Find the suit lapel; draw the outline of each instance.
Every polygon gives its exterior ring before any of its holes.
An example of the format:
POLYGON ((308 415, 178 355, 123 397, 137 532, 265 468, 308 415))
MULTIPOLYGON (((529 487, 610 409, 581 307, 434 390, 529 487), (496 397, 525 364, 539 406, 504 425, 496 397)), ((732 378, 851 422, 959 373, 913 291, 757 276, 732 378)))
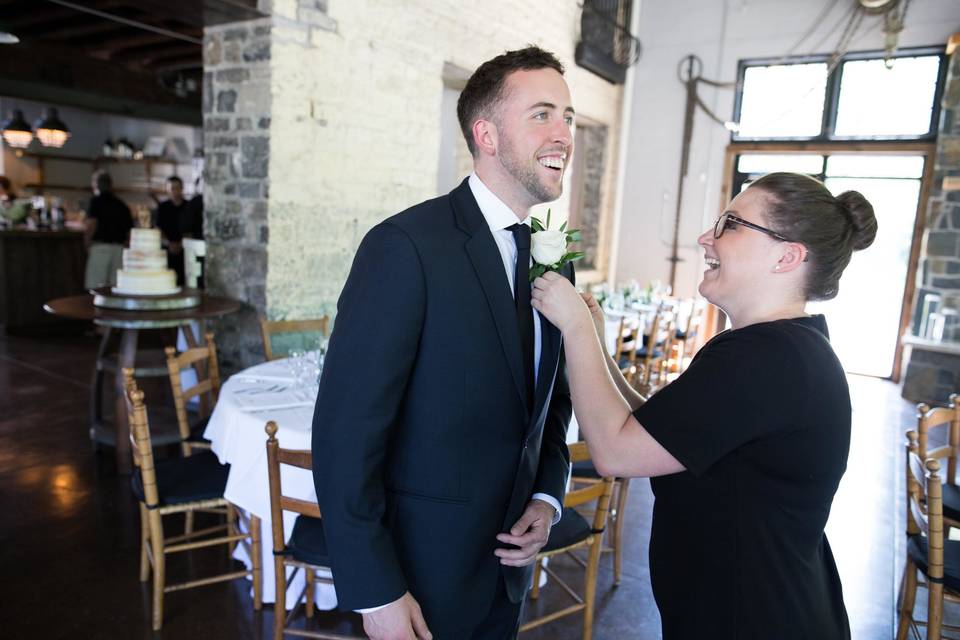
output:
POLYGON ((474 267, 492 313, 505 357, 509 365, 517 392, 523 404, 528 411, 523 370, 522 350, 513 296, 504 272, 503 261, 494 239, 465 179, 450 195, 451 201, 458 226, 471 236, 464 246, 474 267))

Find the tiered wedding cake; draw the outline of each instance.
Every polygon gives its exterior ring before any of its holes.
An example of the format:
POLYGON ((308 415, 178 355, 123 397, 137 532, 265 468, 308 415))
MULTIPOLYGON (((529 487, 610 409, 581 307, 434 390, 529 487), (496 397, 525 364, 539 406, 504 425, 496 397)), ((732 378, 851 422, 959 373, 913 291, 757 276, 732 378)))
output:
POLYGON ((161 248, 161 238, 159 229, 151 228, 133 228, 131 232, 129 249, 124 249, 122 256, 123 268, 117 271, 117 284, 114 288, 114 292, 135 295, 158 295, 176 293, 180 290, 176 284, 176 275, 174 270, 167 268, 167 252, 161 248))

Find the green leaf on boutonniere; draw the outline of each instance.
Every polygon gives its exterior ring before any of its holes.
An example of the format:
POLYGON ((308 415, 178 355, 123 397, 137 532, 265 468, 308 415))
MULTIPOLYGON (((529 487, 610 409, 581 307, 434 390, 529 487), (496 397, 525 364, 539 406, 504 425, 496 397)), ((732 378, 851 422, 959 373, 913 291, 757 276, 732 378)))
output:
POLYGON ((545 230, 545 229, 542 223, 539 219, 535 217, 531 217, 531 228, 532 232, 537 232, 545 230))
POLYGON ((581 232, 578 230, 572 230, 567 233, 568 242, 579 242, 581 239, 581 232))
POLYGON ((531 283, 537 278, 541 276, 548 270, 547 266, 539 264, 535 264, 530 270, 529 275, 529 279, 531 283))
POLYGON ((567 221, 563 222, 559 230, 563 233, 566 229, 567 221))
POLYGON ((552 209, 548 208, 547 217, 545 228, 549 230, 550 225, 551 213, 552 209))

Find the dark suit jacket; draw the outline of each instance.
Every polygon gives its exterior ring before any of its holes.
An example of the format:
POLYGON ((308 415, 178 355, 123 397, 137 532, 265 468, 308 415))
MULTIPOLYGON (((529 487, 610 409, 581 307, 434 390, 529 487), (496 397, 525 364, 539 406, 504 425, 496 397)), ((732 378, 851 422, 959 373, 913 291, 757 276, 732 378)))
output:
MULTIPOLYGON (((423 203, 384 221, 369 232, 360 245, 341 298, 321 381, 313 425, 314 476, 325 527, 340 608, 350 610, 389 604, 409 589, 420 604, 431 631, 450 633, 479 621, 489 610, 501 572, 511 601, 520 602, 529 583, 530 568, 501 567, 494 553, 497 533, 509 531, 535 492, 543 492, 563 501, 570 457, 564 439, 571 412, 559 331, 543 318, 541 356, 535 406, 530 410, 525 399, 521 346, 513 299, 498 248, 466 181, 449 194, 423 203)), ((573 279, 572 266, 564 274, 573 279)))

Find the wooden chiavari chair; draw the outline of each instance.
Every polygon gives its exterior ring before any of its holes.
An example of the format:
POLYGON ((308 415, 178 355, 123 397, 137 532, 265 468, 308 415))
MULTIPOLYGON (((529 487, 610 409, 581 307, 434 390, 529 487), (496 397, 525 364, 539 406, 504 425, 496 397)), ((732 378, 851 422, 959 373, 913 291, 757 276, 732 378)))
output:
POLYGON ((943 517, 946 527, 945 536, 949 538, 949 527, 960 527, 960 487, 956 483, 958 452, 960 452, 960 395, 952 394, 949 399, 949 406, 932 408, 922 403, 917 405, 918 455, 922 461, 931 458, 946 461, 946 471, 944 485, 942 490, 943 510, 943 517), (940 444, 931 449, 931 440, 940 444))
POLYGON ((941 469, 940 462, 932 457, 924 461, 919 457, 918 434, 912 430, 907 433, 906 477, 907 493, 907 552, 906 563, 900 589, 899 622, 896 640, 906 640, 910 628, 919 637, 918 626, 927 627, 927 640, 940 640, 943 630, 960 631, 960 627, 944 624, 943 619, 944 600, 960 604, 960 542, 944 539, 941 478, 938 474, 941 469), (916 620, 913 615, 918 586, 926 586, 928 593, 927 620, 916 620), (918 579, 918 571, 926 580, 921 583, 918 579))
POLYGON ((706 305, 706 301, 701 298, 695 298, 690 300, 691 309, 681 327, 678 327, 675 333, 677 357, 677 373, 683 373, 692 355, 691 351, 696 343, 703 320, 706 305))
POLYGON ((304 602, 305 618, 312 619, 315 611, 314 598, 316 583, 333 585, 333 579, 320 574, 327 573, 332 574, 319 506, 316 502, 310 502, 284 495, 281 480, 281 464, 312 471, 312 452, 308 450, 293 450, 281 448, 276 437, 278 427, 274 421, 268 421, 265 428, 268 438, 266 443, 272 525, 272 537, 275 567, 276 591, 274 610, 274 640, 282 640, 284 634, 332 640, 353 640, 354 637, 324 632, 287 628, 304 602), (286 571, 289 566, 293 568, 290 579, 301 569, 305 572, 306 583, 292 610, 287 615, 286 606, 287 577, 286 571), (298 513, 289 542, 284 538, 283 511, 298 513))
POLYGON ((213 333, 207 332, 205 336, 205 346, 188 349, 178 355, 174 346, 165 349, 169 377, 176 413, 183 455, 188 457, 195 449, 210 449, 210 443, 202 439, 202 433, 218 399, 221 382, 213 333), (184 391, 181 373, 189 367, 196 371, 197 383, 184 391), (199 420, 192 425, 189 420, 187 406, 189 401, 195 397, 199 400, 199 420))
POLYGON ((156 631, 162 627, 164 599, 166 593, 250 576, 253 580, 254 608, 260 610, 262 601, 261 572, 260 519, 251 515, 248 519, 223 497, 228 471, 209 450, 191 456, 155 462, 143 392, 137 388, 132 369, 125 367, 122 371, 126 391, 125 396, 130 423, 131 443, 135 467, 132 483, 134 494, 138 497, 141 519, 141 549, 140 580, 145 583, 153 572, 153 599, 152 628, 156 631), (227 545, 229 558, 236 543, 243 543, 252 561, 252 568, 174 584, 166 581, 166 557, 171 554, 219 545, 227 545), (165 535, 162 517, 176 513, 192 514, 196 512, 212 512, 225 515, 235 513, 224 523, 176 536, 165 535), (236 525, 238 519, 242 519, 249 533, 242 532, 236 525))
MULTIPOLYGON (((571 490, 565 496, 562 518, 551 530, 549 540, 537 556, 534 567, 533 586, 530 596, 534 600, 539 597, 539 585, 540 571, 546 571, 553 581, 574 600, 574 604, 563 609, 526 622, 520 628, 521 632, 537 627, 560 618, 584 611, 583 640, 591 640, 597 577, 604 529, 606 525, 613 484, 613 478, 604 478, 584 488, 571 490), (584 595, 580 595, 557 575, 549 566, 543 566, 543 559, 567 554, 585 569, 584 595), (592 503, 596 504, 592 522, 588 522, 575 508, 592 503), (583 560, 572 552, 587 549, 587 559, 583 560)), ((586 443, 579 442, 569 445, 572 462, 590 460, 586 443)))
POLYGON ((272 336, 279 334, 302 333, 318 333, 325 337, 328 335, 328 327, 329 319, 326 315, 318 319, 277 321, 269 321, 265 319, 260 319, 260 324, 266 360, 273 360, 285 357, 285 354, 275 352, 272 346, 272 336))

